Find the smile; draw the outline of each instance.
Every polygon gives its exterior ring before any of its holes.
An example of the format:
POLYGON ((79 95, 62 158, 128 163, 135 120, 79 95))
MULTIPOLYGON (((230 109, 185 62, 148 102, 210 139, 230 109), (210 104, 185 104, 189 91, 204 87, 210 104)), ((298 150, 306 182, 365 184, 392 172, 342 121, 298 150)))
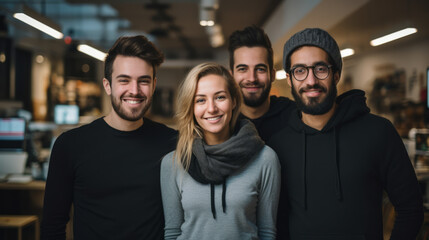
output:
POLYGON ((124 101, 131 104, 137 104, 143 102, 143 100, 122 100, 124 101))
POLYGON ((221 118, 223 116, 216 116, 218 117, 214 117, 206 118, 206 120, 211 121, 215 121, 221 118))

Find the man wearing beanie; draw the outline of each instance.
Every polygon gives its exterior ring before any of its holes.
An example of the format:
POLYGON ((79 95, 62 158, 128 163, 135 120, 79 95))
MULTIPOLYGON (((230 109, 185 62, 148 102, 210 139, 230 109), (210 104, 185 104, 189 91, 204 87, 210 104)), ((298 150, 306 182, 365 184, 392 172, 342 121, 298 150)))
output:
POLYGON ((275 79, 275 71, 273 65, 273 51, 270 40, 264 30, 253 25, 237 31, 233 32, 229 38, 229 45, 228 47, 230 59, 230 70, 242 93, 244 101, 240 116, 249 119, 256 127, 261 138, 267 142, 272 135, 287 124, 291 112, 296 110, 295 103, 288 98, 284 97, 270 96, 270 91, 272 83, 275 79))
POLYGON ((382 204, 383 192, 386 192, 395 209, 396 217, 390 240, 415 240, 423 220, 423 211, 422 198, 414 170, 405 148, 393 125, 387 119, 371 114, 366 104, 365 92, 358 90, 351 90, 337 97, 336 86, 340 80, 342 64, 339 48, 335 40, 325 30, 314 28, 298 32, 287 41, 284 47, 283 65, 299 111, 291 115, 288 126, 273 136, 268 144, 277 152, 282 166, 282 185, 278 216, 278 239, 352 240, 356 239, 383 240, 382 204))

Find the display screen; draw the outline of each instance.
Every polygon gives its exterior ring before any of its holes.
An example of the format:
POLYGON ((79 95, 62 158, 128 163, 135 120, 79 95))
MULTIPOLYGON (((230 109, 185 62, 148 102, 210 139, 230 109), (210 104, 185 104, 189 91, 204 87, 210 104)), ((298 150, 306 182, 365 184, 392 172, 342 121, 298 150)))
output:
POLYGON ((0 150, 15 151, 23 151, 24 147, 25 138, 25 134, 26 124, 25 119, 21 118, 0 118, 0 150))
POLYGON ((54 111, 54 122, 57 124, 78 124, 79 122, 79 107, 76 105, 56 105, 54 111))
POLYGON ((427 88, 426 95, 427 93, 426 97, 427 101, 426 99, 427 103, 427 107, 429 110, 429 68, 428 66, 426 75, 427 79, 426 86, 427 88))

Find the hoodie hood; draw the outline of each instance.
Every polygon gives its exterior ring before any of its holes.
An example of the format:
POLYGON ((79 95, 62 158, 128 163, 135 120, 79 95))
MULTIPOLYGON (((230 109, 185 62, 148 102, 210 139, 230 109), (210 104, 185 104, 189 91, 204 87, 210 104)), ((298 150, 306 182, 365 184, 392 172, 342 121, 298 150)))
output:
MULTIPOLYGON (((353 120, 360 116, 370 112, 370 109, 367 107, 366 102, 365 92, 361 90, 354 89, 347 92, 337 97, 336 101, 337 107, 336 111, 332 117, 320 132, 327 132, 331 131, 335 128, 339 127, 343 124, 353 120)), ((297 112, 291 116, 289 123, 294 130, 298 132, 304 132, 307 134, 313 134, 319 131, 308 126, 303 123, 301 119, 302 115, 299 109, 297 109, 297 112)))
POLYGON ((330 140, 332 143, 332 149, 328 150, 333 152, 333 159, 328 161, 334 169, 335 176, 334 177, 334 182, 336 198, 340 201, 342 200, 342 193, 340 173, 339 165, 338 152, 337 146, 339 141, 342 141, 338 137, 341 130, 341 126, 346 123, 352 121, 361 116, 369 113, 370 109, 367 107, 366 102, 365 92, 361 90, 351 90, 337 97, 336 101, 337 107, 335 113, 321 131, 310 127, 303 123, 301 119, 301 113, 298 108, 296 113, 291 116, 289 124, 292 129, 301 135, 300 140, 302 143, 302 169, 301 167, 302 175, 302 180, 300 184, 302 184, 302 199, 303 207, 307 210, 307 178, 306 174, 307 172, 306 167, 307 163, 306 150, 307 136, 315 134, 325 134, 332 136, 330 140))

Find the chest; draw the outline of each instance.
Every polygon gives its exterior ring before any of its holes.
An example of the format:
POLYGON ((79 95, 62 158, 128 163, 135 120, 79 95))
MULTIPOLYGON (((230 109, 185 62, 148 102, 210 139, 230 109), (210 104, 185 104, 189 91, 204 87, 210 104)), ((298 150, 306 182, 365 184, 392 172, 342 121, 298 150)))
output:
MULTIPOLYGON (((219 213, 222 208, 222 194, 225 194, 225 200, 228 214, 245 213, 255 214, 259 193, 260 180, 259 177, 246 174, 246 170, 238 174, 229 177, 226 181, 226 186, 224 190, 222 185, 214 185, 214 203, 216 208, 219 213)), ((202 213, 211 214, 211 189, 209 184, 202 184, 197 182, 186 173, 181 183, 179 182, 180 185, 181 201, 186 216, 197 216, 202 213)))

